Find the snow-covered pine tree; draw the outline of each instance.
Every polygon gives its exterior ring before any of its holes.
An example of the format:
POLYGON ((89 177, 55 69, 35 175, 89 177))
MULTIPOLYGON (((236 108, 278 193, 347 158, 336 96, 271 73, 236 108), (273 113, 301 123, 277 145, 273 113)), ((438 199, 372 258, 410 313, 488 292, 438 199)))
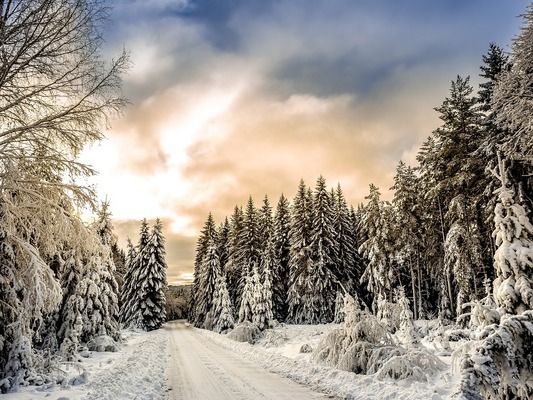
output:
MULTIPOLYGON (((262 206, 260 210, 258 210, 258 231, 259 241, 261 249, 262 254, 267 245, 268 241, 273 233, 273 223, 272 208, 269 200, 267 195, 265 195, 262 206)), ((262 274, 262 270, 258 271, 262 274)), ((260 264, 259 264, 262 269, 261 262, 260 264)))
POLYGON ((388 234, 388 221, 386 217, 389 213, 388 206, 380 200, 380 193, 377 187, 371 184, 369 195, 365 197, 368 201, 364 209, 362 224, 366 232, 367 239, 361 245, 359 250, 368 261, 366 268, 361 277, 361 282, 367 282, 366 288, 374 297, 373 307, 375 312, 376 310, 378 297, 389 298, 393 274, 389 258, 391 251, 388 234))
POLYGON ((272 295, 273 297, 272 284, 272 271, 275 266, 276 258, 273 237, 271 236, 267 242, 266 247, 264 248, 261 261, 262 281, 259 281, 259 285, 257 285, 255 274, 253 278, 254 282, 254 293, 256 297, 254 315, 254 323, 262 330, 271 327, 274 319, 273 312, 272 295), (260 294, 256 293, 261 290, 260 294))
POLYGON ((321 323, 332 322, 334 315, 334 305, 338 279, 335 274, 338 269, 335 263, 337 259, 337 244, 335 238, 333 200, 328 192, 325 179, 321 175, 317 180, 314 196, 313 207, 313 216, 311 228, 311 245, 313 261, 313 269, 308 271, 308 291, 304 307, 309 323, 321 323))
POLYGON ((287 320, 294 323, 304 323, 305 317, 302 311, 303 303, 303 294, 307 289, 308 283, 306 279, 308 266, 311 262, 311 249, 310 251, 311 238, 313 205, 312 204, 312 197, 303 180, 301 180, 293 204, 291 211, 290 244, 289 273, 289 287, 287 299, 288 307, 288 311, 287 320))
POLYGON ((253 321, 253 312, 255 308, 254 283, 251 275, 247 273, 245 276, 245 284, 241 296, 238 318, 238 322, 241 323, 246 321, 251 322, 253 321))
POLYGON ((137 246, 134 252, 134 257, 130 268, 131 270, 131 284, 128 286, 125 285, 123 289, 123 297, 124 301, 122 305, 121 318, 122 322, 125 327, 140 327, 140 284, 140 273, 143 265, 146 265, 146 258, 147 254, 144 251, 150 239, 149 227, 146 219, 143 219, 141 223, 139 239, 137 246))
POLYGON ((146 261, 140 264, 140 270, 138 275, 139 293, 139 319, 140 327, 148 331, 158 329, 162 326, 166 319, 165 304, 166 306, 165 291, 167 286, 166 275, 166 271, 167 267, 165 259, 165 240, 162 230, 162 222, 158 218, 153 227, 147 244, 141 252, 140 260, 146 261))
POLYGON ((124 306, 131 295, 133 288, 133 282, 135 266, 136 251, 130 239, 128 237, 127 242, 127 251, 125 259, 125 273, 123 283, 121 288, 120 297, 120 305, 119 320, 122 324, 127 319, 126 310, 124 306))
POLYGON ((119 318, 118 297, 118 285, 115 278, 116 271, 112 253, 112 246, 116 245, 117 239, 113 231, 113 227, 109 210, 109 203, 104 202, 98 212, 97 218, 94 225, 94 229, 100 240, 100 260, 101 262, 99 271, 101 285, 100 290, 101 294, 100 301, 103 306, 103 328, 102 332, 116 340, 120 337, 118 322, 119 318))
POLYGON ((222 273, 217 246, 214 238, 208 244, 207 251, 202 260, 200 271, 200 285, 198 290, 195 294, 195 300, 198 304, 198 315, 203 316, 201 327, 209 330, 213 329, 213 320, 214 322, 213 307, 214 295, 218 276, 222 273))
MULTIPOLYGON (((503 155, 508 158, 521 158, 533 156, 533 119, 531 110, 533 109, 533 4, 530 4, 522 16, 523 22, 519 35, 512 41, 511 68, 500 76, 494 88, 493 105, 493 110, 496 114, 496 120, 499 126, 511 132, 502 144, 503 155)), ((529 164, 531 168, 531 158, 529 164)))
POLYGON ((272 321, 267 318, 272 316, 271 308, 269 311, 267 308, 264 289, 263 288, 263 284, 261 283, 260 274, 257 266, 254 266, 252 272, 252 278, 251 282, 253 299, 252 304, 252 322, 261 330, 267 329, 272 321))
POLYGON ((277 205, 274 221, 273 239, 275 251, 275 260, 272 270, 272 297, 274 318, 280 322, 284 321, 287 316, 287 295, 289 275, 290 244, 289 237, 291 224, 290 217, 289 203, 282 193, 277 205))
POLYGON ((355 246, 353 227, 348 207, 340 184, 338 184, 337 188, 332 197, 333 201, 334 220, 333 223, 335 236, 336 250, 335 272, 337 277, 345 287, 351 292, 357 291, 356 283, 360 276, 360 272, 359 258, 355 246))
POLYGON ((220 333, 233 328, 235 323, 233 315, 233 309, 227 288, 225 275, 222 271, 217 278, 215 288, 215 292, 213 298, 213 327, 216 332, 220 333))
POLYGON ((397 334, 400 340, 401 344, 406 345, 410 345, 417 340, 418 335, 416 332, 413 322, 413 314, 410 307, 409 301, 405 293, 403 286, 401 286, 397 289, 396 296, 396 302, 399 307, 400 313, 399 317, 400 321, 400 325, 397 334))
POLYGON ((245 268, 242 255, 242 251, 244 244, 244 215, 241 208, 236 206, 230 220, 229 248, 228 259, 227 263, 224 267, 226 274, 228 289, 233 306, 237 314, 240 306, 241 293, 239 285, 242 273, 245 268))
POLYGON ((507 183, 506 171, 504 161, 500 159, 499 166, 499 172, 494 172, 502 184, 497 193, 499 201, 496 205, 494 218, 495 228, 493 234, 498 247, 494 255, 494 265, 496 272, 496 279, 494 283, 494 297, 498 305, 505 313, 518 314, 524 311, 533 309, 533 227, 523 207, 515 202, 515 194, 507 183))
POLYGON ((244 222, 243 245, 242 254, 244 265, 251 271, 252 265, 259 265, 262 245, 260 241, 261 238, 259 230, 259 221, 258 212, 254 205, 253 199, 250 197, 248 201, 244 217, 244 222))
POLYGON ((68 360, 72 359, 72 356, 77 352, 83 328, 83 321, 81 312, 85 299, 82 298, 78 286, 80 279, 83 275, 83 266, 76 251, 73 249, 65 253, 66 260, 64 262, 64 272, 62 277, 63 299, 61 307, 58 313, 58 318, 59 328, 57 332, 57 339, 62 356, 68 360))
POLYGON ((397 232, 394 239, 394 250, 396 259, 402 271, 410 277, 411 290, 415 320, 419 314, 423 317, 422 286, 421 279, 422 273, 421 268, 419 243, 420 241, 419 229, 420 225, 418 212, 419 198, 418 184, 416 175, 411 167, 400 161, 397 167, 394 179, 394 184, 391 189, 394 190, 394 196, 392 201, 393 209, 394 224, 397 232))
POLYGON ((217 243, 220 263, 221 265, 221 269, 225 271, 225 268, 228 261, 229 255, 230 228, 230 226, 227 216, 219 227, 217 231, 217 243))
POLYGON ((444 245, 445 255, 445 268, 448 273, 452 272, 457 284, 456 316, 460 316, 463 312, 463 304, 478 299, 480 293, 477 284, 477 279, 473 269, 483 269, 483 262, 481 254, 479 234, 476 224, 469 221, 466 200, 463 195, 459 195, 453 199, 449 206, 447 217, 454 221, 451 226, 446 236, 446 240, 444 245))
POLYGON ((198 239, 194 267, 194 273, 193 292, 191 298, 192 302, 191 307, 191 320, 196 327, 202 327, 206 316, 205 309, 200 309, 204 295, 204 285, 203 278, 204 274, 202 269, 204 265, 203 261, 208 251, 210 244, 216 242, 216 226, 212 215, 210 212, 198 239))

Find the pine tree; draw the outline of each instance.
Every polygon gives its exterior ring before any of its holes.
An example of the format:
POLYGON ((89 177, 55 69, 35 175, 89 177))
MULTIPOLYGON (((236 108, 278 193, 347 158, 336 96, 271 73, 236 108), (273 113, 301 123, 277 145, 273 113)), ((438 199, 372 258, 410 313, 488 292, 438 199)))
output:
POLYGON ((312 256, 314 260, 312 271, 308 271, 311 285, 310 288, 309 298, 310 302, 306 302, 305 307, 309 308, 309 315, 313 309, 315 314, 313 317, 316 321, 327 322, 332 322, 334 315, 334 305, 336 290, 338 279, 334 273, 339 271, 336 264, 337 258, 337 243, 335 239, 334 224, 334 213, 332 205, 332 199, 328 192, 325 180, 321 175, 316 182, 315 192, 313 206, 313 215, 311 237, 311 242, 312 256))
POLYGON ((198 239, 194 267, 194 274, 193 293, 191 297, 193 302, 191 306, 191 320, 196 327, 202 327, 206 316, 206 310, 200 308, 203 301, 204 292, 203 291, 205 283, 202 281, 204 274, 202 270, 203 266, 203 261, 209 249, 210 243, 215 243, 217 235, 215 222, 211 213, 210 212, 198 239))
POLYGON ((248 276, 252 276, 252 270, 253 266, 257 267, 260 263, 261 251, 261 247, 259 231, 258 214, 253 202, 251 196, 248 201, 244 218, 243 230, 240 265, 242 265, 241 273, 239 281, 239 292, 242 293, 248 276))
POLYGON ((245 282, 242 293, 240 303, 239 312, 239 316, 238 320, 240 324, 241 323, 246 321, 251 322, 253 321, 253 311, 255 307, 254 286, 253 281, 251 276, 247 274, 245 277, 245 282))
POLYGON ((162 326, 166 319, 165 304, 166 306, 165 291, 167 286, 166 275, 166 271, 167 267, 165 259, 165 241, 162 230, 162 225, 161 221, 157 219, 150 235, 149 241, 141 252, 139 259, 146 262, 141 264, 138 277, 139 289, 139 298, 140 306, 139 308, 140 326, 147 331, 158 329, 162 326))
POLYGON ((122 322, 125 327, 141 327, 140 300, 140 274, 142 266, 147 264, 147 254, 144 250, 150 241, 149 228, 145 218, 141 223, 139 239, 138 245, 134 252, 134 257, 130 266, 131 272, 131 284, 127 287, 123 287, 123 295, 124 301, 122 305, 122 309, 121 318, 122 322))
POLYGON ((273 233, 273 222, 272 209, 267 195, 265 195, 262 206, 258 214, 258 231, 259 241, 261 248, 261 252, 263 252, 270 238, 273 233))
POLYGON ((364 198, 368 200, 368 202, 364 209, 362 224, 366 230, 367 238, 361 245, 359 250, 368 261, 366 268, 361 277, 361 282, 367 282, 366 289, 374 296, 374 311, 376 309, 378 297, 389 298, 392 282, 393 272, 390 263, 390 246, 387 228, 388 228, 387 213, 388 215, 387 205, 380 200, 380 193, 377 187, 371 184, 369 195, 364 198))
POLYGON ((496 279, 494 283, 494 297, 498 305, 505 313, 518 314, 524 311, 533 309, 533 227, 523 207, 515 202, 515 194, 507 183, 506 170, 502 160, 499 164, 500 171, 496 175, 502 184, 498 192, 498 202, 495 208, 494 222, 496 227, 493 234, 498 247, 494 255, 494 264, 496 272, 496 279))
POLYGON ((267 328, 270 321, 268 321, 267 313, 270 311, 270 317, 271 315, 271 310, 267 310, 267 305, 265 300, 264 293, 263 285, 260 279, 260 274, 256 266, 254 266, 252 272, 252 278, 251 282, 253 299, 252 304, 252 322, 261 330, 267 328))
POLYGON ((304 319, 302 310, 303 304, 303 298, 302 293, 307 290, 308 283, 305 278, 306 274, 304 275, 311 261, 311 252, 310 248, 311 240, 312 202, 312 194, 311 197, 302 179, 299 185, 297 194, 294 200, 291 214, 290 241, 289 278, 289 287, 287 300, 288 304, 288 313, 287 320, 296 323, 301 323, 304 319))
POLYGON ((112 246, 116 244, 117 240, 113 231, 113 227, 109 210, 109 204, 105 201, 100 208, 94 228, 100 240, 100 275, 101 288, 100 286, 101 296, 100 301, 103 306, 103 332, 116 340, 120 335, 118 325, 119 313, 118 302, 118 285, 115 278, 116 269, 113 261, 112 250, 112 246))
POLYGON ((125 270, 126 270, 120 296, 120 308, 119 319, 122 324, 127 320, 126 309, 124 306, 128 299, 132 295, 133 287, 134 268, 136 253, 135 249, 130 239, 128 237, 127 242, 127 253, 125 259, 125 270))
POLYGON ((291 225, 290 218, 289 202, 282 194, 277 204, 274 222, 273 243, 275 254, 275 258, 272 269, 272 292, 273 310, 274 318, 280 322, 284 321, 287 316, 287 295, 289 275, 290 242, 289 238, 291 225))
POLYGON ((335 192, 332 197, 334 201, 334 219, 333 223, 335 235, 336 251, 335 271, 338 278, 346 288, 353 292, 356 291, 355 282, 359 279, 360 273, 359 257, 355 247, 356 243, 354 239, 354 223, 351 219, 350 213, 343 192, 339 183, 335 192))
POLYGON ((419 241, 420 243, 420 235, 419 208, 420 198, 418 188, 419 186, 418 181, 413 169, 400 161, 397 168, 393 187, 390 189, 394 190, 393 204, 395 233, 394 251, 398 262, 400 266, 409 277, 411 285, 411 293, 415 318, 424 314, 424 308, 422 296, 421 267, 419 241))
POLYGON ((458 287, 456 316, 460 316, 463 312, 463 304, 478 298, 477 279, 474 272, 475 267, 479 268, 483 266, 483 262, 481 257, 478 231, 476 226, 468 221, 467 208, 464 196, 458 195, 452 201, 449 207, 448 215, 451 214, 454 220, 446 236, 445 247, 445 267, 447 271, 453 272, 458 287))
POLYGON ((229 258, 229 252, 230 230, 230 226, 229 222, 227 218, 225 218, 223 223, 221 223, 218 229, 217 234, 217 243, 220 262, 222 270, 224 271, 229 258))
POLYGON ((214 320, 213 311, 213 297, 216 289, 217 277, 222 274, 216 243, 213 238, 208 245, 207 252, 204 256, 200 265, 201 267, 201 274, 199 278, 200 282, 198 292, 195 293, 195 300, 198 304, 198 315, 204 316, 200 327, 207 329, 212 329, 214 320))
POLYGON ((213 324, 215 332, 221 333, 234 327, 235 322, 234 322, 232 306, 226 284, 225 274, 222 271, 217 278, 213 300, 213 309, 214 319, 213 324))
POLYGON ((512 67, 500 76, 494 88, 493 108, 498 125, 512 133, 505 140, 501 147, 504 156, 511 158, 522 158, 533 155, 533 127, 531 110, 533 109, 533 4, 530 4, 522 16, 523 22, 519 35, 513 40, 511 60, 512 67))
POLYGON ((245 238, 244 235, 244 215, 241 208, 236 206, 230 220, 229 248, 228 259, 225 269, 230 297, 235 310, 239 311, 241 296, 241 289, 239 284, 243 271, 246 269, 243 257, 243 250, 245 238))

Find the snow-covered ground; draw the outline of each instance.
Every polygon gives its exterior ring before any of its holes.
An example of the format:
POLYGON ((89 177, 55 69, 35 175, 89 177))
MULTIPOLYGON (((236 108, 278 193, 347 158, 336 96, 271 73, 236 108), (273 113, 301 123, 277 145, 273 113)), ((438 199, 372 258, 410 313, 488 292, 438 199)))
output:
POLYGON ((86 372, 86 383, 65 387, 60 387, 56 385, 47 387, 33 387, 22 388, 17 392, 0 396, 4 400, 24 400, 44 398, 58 400, 100 400, 165 399, 167 390, 165 383, 165 370, 167 365, 168 349, 168 336, 165 330, 159 330, 146 333, 132 332, 128 331, 124 332, 124 341, 119 352, 111 353, 105 353, 91 352, 89 358, 83 358, 81 363, 65 364, 61 367, 69 370, 69 374, 78 375, 84 368, 86 372))
MULTIPOLYGON (((419 400, 434 400, 447 399, 457 386, 459 378, 450 371, 451 357, 448 351, 442 351, 441 342, 424 339, 416 346, 422 346, 438 356, 448 366, 447 370, 431 377, 427 381, 379 379, 374 375, 359 375, 319 364, 313 358, 312 353, 326 334, 340 325, 335 324, 317 325, 280 325, 273 329, 266 330, 253 345, 232 340, 228 336, 205 330, 193 328, 183 321, 167 323, 163 329, 147 333, 126 331, 120 351, 115 353, 91 353, 89 358, 83 358, 79 365, 86 371, 86 383, 66 387, 27 387, 18 392, 0 396, 4 400, 50 399, 59 400, 89 400, 106 399, 110 400, 201 399, 291 399, 334 398, 374 400, 419 400), (307 352, 301 352, 303 346, 307 352)), ((73 376, 80 374, 80 368, 74 364, 66 365, 73 376)), ((418 331, 427 330, 427 322, 418 322, 418 331)))
MULTIPOLYGON (((287 377, 296 382, 307 385, 316 390, 339 398, 369 400, 402 400, 432 400, 447 399, 456 387, 459 377, 452 375, 449 369, 426 382, 407 380, 378 379, 372 375, 359 375, 318 364, 312 360, 311 353, 300 353, 301 346, 308 344, 314 350, 322 337, 332 329, 339 325, 333 324, 325 325, 284 325, 265 331, 264 335, 253 345, 246 343, 236 342, 222 335, 207 330, 197 330, 200 334, 228 349, 260 365, 269 371, 287 377)), ((451 362, 451 356, 442 354, 439 358, 449 366, 451 362)), ((427 347, 432 348, 428 343, 427 347)))

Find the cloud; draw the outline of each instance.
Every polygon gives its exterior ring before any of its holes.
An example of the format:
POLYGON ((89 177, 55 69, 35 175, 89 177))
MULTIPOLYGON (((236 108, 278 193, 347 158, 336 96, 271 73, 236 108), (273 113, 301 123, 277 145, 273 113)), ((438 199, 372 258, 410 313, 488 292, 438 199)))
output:
POLYGON ((322 173, 332 186, 340 182, 352 204, 362 201, 372 181, 387 195, 398 160, 413 163, 419 143, 440 123, 433 109, 447 94, 449 83, 457 73, 477 75, 479 61, 490 40, 506 43, 520 22, 515 17, 525 5, 498 1, 444 2, 439 3, 416 0, 402 2, 333 0, 310 3, 302 0, 253 2, 239 1, 119 1, 112 14, 113 22, 108 28, 106 54, 114 54, 124 46, 131 51, 133 68, 124 81, 124 90, 133 102, 120 120, 115 121, 106 141, 87 150, 82 157, 101 172, 92 182, 97 185, 102 196, 109 196, 121 244, 127 236, 136 237, 140 218, 164 218, 170 282, 183 282, 191 278, 196 236, 209 210, 220 220, 251 194, 258 203, 267 193, 274 204, 282 191, 291 198, 301 177, 310 185, 322 173))

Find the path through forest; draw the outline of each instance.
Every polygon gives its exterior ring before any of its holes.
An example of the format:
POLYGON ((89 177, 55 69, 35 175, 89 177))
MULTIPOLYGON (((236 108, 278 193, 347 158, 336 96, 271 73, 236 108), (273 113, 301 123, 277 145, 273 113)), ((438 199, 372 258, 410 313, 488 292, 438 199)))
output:
POLYGON ((167 372, 169 390, 169 399, 180 400, 190 400, 194 399, 211 400, 239 399, 246 400, 264 399, 289 400, 306 400, 330 397, 311 390, 288 379, 269 372, 222 347, 196 332, 194 328, 190 327, 182 321, 174 321, 166 324, 165 328, 169 331, 170 338, 169 349, 169 358, 167 372))

